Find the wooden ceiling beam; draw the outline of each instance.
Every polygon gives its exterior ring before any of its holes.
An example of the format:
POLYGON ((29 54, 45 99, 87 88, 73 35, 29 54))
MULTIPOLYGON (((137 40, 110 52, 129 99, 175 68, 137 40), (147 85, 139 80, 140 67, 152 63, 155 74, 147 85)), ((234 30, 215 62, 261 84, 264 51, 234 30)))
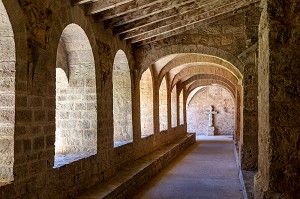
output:
POLYGON ((239 9, 234 10, 230 12, 225 13, 220 15, 217 15, 208 19, 201 21, 196 22, 188 25, 181 28, 175 29, 172 31, 167 32, 158 36, 152 37, 148 39, 139 41, 140 42, 134 42, 132 43, 136 46, 140 46, 155 42, 168 38, 172 36, 184 33, 186 31, 210 24, 227 18, 231 17, 240 12, 244 12, 260 5, 258 1, 254 3, 248 6, 249 7, 246 6, 239 9))
POLYGON ((200 23, 211 18, 230 12, 249 5, 253 3, 258 2, 258 0, 240 0, 232 2, 232 0, 226 0, 220 1, 218 3, 207 6, 200 11, 198 15, 186 16, 181 16, 180 20, 168 24, 165 20, 160 26, 155 26, 158 24, 155 24, 150 27, 142 28, 135 32, 129 32, 125 38, 130 38, 131 43, 135 43, 155 37, 163 34, 167 34, 173 31, 176 31, 181 29, 185 29, 186 26, 194 26, 194 24, 200 23))
MULTIPOLYGON (((97 15, 97 20, 102 21, 110 19, 124 15, 137 11, 137 10, 146 8, 151 6, 155 6, 155 5, 168 0, 144 0, 140 1, 136 0, 125 4, 123 4, 114 8, 115 9, 111 9, 101 12, 100 11, 97 15)), ((87 13, 90 14, 92 13, 87 13)), ((87 12, 89 12, 88 10, 87 12)))
POLYGON ((71 0, 72 5, 77 5, 87 3, 92 2, 92 0, 71 0))
MULTIPOLYGON (((185 12, 182 12, 179 16, 175 18, 171 18, 155 23, 150 24, 147 26, 142 27, 129 32, 122 35, 121 36, 122 39, 129 39, 143 35, 154 33, 155 31, 159 31, 161 29, 167 29, 175 26, 175 24, 179 25, 182 23, 189 23, 189 21, 191 21, 199 15, 200 12, 205 18, 207 15, 208 10, 210 11, 218 7, 224 5, 218 0, 214 0, 206 4, 202 4, 201 7, 196 7, 196 9, 191 9, 185 12)), ((224 0, 228 3, 232 2, 230 0, 224 0)))
POLYGON ((129 2, 133 2, 136 0, 99 0, 97 1, 86 5, 86 13, 89 14, 95 14, 99 12, 105 11, 106 10, 115 8, 121 5, 131 3, 129 2))
POLYGON ((164 11, 152 16, 138 20, 133 23, 129 23, 122 26, 120 26, 113 28, 113 31, 116 35, 116 33, 125 35, 124 33, 134 30, 136 30, 142 27, 145 27, 149 25, 164 21, 164 20, 173 21, 177 19, 183 13, 184 13, 188 12, 197 8, 193 2, 188 4, 187 4, 164 11))
POLYGON ((178 6, 190 3, 194 3, 194 0, 175 0, 171 1, 164 1, 160 3, 155 6, 151 6, 144 9, 140 9, 130 14, 126 14, 128 15, 118 17, 105 21, 104 24, 106 28, 110 28, 123 25, 148 17, 173 8, 178 6))

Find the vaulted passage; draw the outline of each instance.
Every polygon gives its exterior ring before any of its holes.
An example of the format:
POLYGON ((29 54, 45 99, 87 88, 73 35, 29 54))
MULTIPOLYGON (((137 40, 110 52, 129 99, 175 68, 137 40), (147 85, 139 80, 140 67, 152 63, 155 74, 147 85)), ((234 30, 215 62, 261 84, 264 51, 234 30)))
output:
POLYGON ((199 197, 208 198, 241 198, 241 191, 236 178, 238 173, 244 196, 250 199, 300 198, 299 187, 300 138, 299 119, 300 32, 299 17, 300 2, 292 0, 73 0, 0 0, 0 198, 10 199, 43 198, 65 199, 89 196, 111 199, 128 198, 170 163, 176 171, 170 170, 170 180, 164 185, 166 194, 174 194, 171 198, 199 197), (212 142, 202 141, 195 143, 197 135, 207 139, 216 139, 226 136, 231 142, 212 142), (233 164, 235 150, 237 166, 233 164), (186 187, 181 192, 177 187, 186 187), (178 161, 172 162, 179 155, 178 161))

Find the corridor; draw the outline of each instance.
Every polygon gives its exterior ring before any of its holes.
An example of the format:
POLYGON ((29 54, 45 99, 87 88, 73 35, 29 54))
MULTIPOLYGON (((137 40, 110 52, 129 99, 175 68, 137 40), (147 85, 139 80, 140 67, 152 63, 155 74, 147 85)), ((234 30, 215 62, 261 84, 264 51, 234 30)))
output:
POLYGON ((221 136, 222 137, 211 137, 210 139, 203 137, 197 137, 197 142, 178 157, 165 168, 155 177, 146 184, 140 190, 132 199, 239 199, 243 198, 242 190, 238 176, 238 170, 235 161, 233 149, 233 144, 230 138, 221 136))

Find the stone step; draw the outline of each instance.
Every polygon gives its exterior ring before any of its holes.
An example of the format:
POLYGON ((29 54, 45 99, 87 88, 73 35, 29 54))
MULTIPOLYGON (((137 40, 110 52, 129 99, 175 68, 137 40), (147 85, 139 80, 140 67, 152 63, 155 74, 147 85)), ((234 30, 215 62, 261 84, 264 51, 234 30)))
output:
POLYGON ((187 136, 180 140, 174 143, 170 144, 139 159, 122 170, 107 180, 103 181, 100 183, 82 193, 77 199, 116 199, 127 198, 145 183, 155 175, 163 168, 182 152, 194 143, 195 143, 195 134, 187 134, 187 136))

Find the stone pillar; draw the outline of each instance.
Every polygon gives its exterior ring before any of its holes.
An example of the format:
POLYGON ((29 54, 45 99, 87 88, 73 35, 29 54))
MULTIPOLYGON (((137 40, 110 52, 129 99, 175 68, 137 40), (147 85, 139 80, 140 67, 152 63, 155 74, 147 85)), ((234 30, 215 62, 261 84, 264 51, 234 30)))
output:
POLYGON ((258 115, 257 98, 258 92, 257 60, 257 44, 255 44, 249 48, 241 54, 240 54, 239 58, 242 60, 245 65, 244 71, 243 88, 244 92, 243 115, 243 128, 240 139, 240 146, 239 148, 241 168, 243 170, 257 170, 258 146, 258 123, 257 121, 258 115))
POLYGON ((300 174, 299 170, 300 166, 300 157, 299 153, 300 149, 300 119, 299 115, 300 111, 300 66, 299 68, 300 60, 300 14, 299 10, 300 6, 300 2, 292 0, 262 0, 261 5, 263 9, 259 29, 259 56, 258 75, 259 85, 258 108, 259 123, 258 127, 259 131, 258 138, 259 149, 258 168, 258 172, 255 178, 255 198, 300 198, 299 185, 300 187, 300 174))

